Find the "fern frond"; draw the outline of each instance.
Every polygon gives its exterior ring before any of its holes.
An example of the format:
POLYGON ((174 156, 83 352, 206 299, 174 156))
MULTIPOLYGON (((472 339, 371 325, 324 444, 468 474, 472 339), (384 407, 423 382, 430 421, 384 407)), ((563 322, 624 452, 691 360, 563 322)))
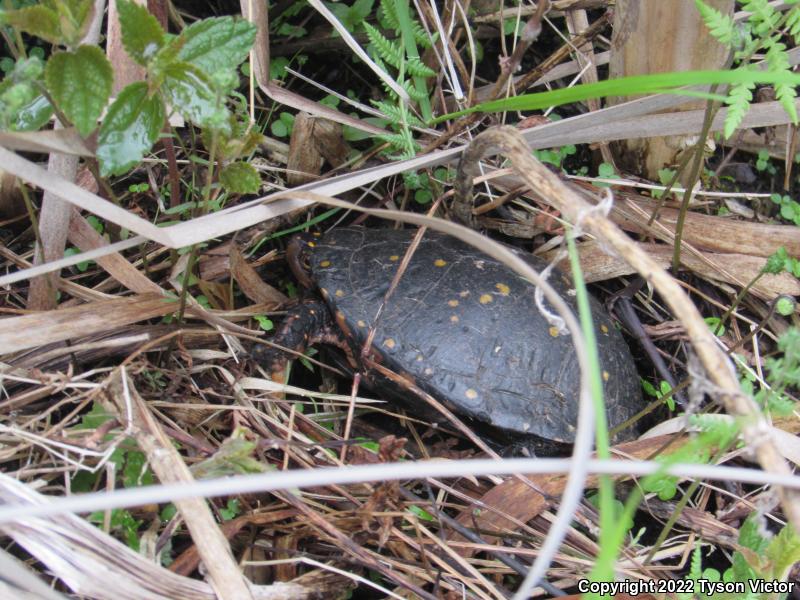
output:
MULTIPOLYGON (((379 21, 385 29, 391 29, 399 33, 402 28, 396 11, 395 0, 381 0, 379 15, 379 21)), ((417 19, 411 18, 410 22, 411 28, 411 32, 418 46, 425 48, 431 47, 432 41, 425 29, 417 19)))
MULTIPOLYGON (((770 71, 775 72, 783 71, 790 72, 790 65, 785 45, 782 42, 772 41, 767 49, 766 58, 770 71)), ((774 84, 776 98, 782 105, 787 113, 792 119, 793 123, 797 123, 798 117, 794 100, 797 94, 794 86, 786 83, 774 84)))
POLYGON ((726 46, 732 46, 736 36, 736 26, 731 16, 723 14, 716 9, 707 5, 701 0, 695 0, 697 8, 706 26, 713 37, 726 46))
POLYGON ((390 28, 398 31, 400 27, 394 4, 394 0, 381 0, 379 17, 382 25, 386 28, 390 28))
POLYGON ((420 77, 436 77, 436 72, 426 65, 417 57, 410 57, 406 62, 406 70, 410 75, 420 77))
POLYGON ((428 97, 427 96, 425 90, 418 90, 410 80, 407 80, 401 83, 401 84, 408 94, 410 98, 417 102, 421 102, 428 97))
POLYGON ((381 133, 376 136, 383 141, 388 143, 395 150, 405 150, 407 146, 407 138, 403 134, 387 133, 381 133))
POLYGON ((383 34, 370 24, 365 22, 364 25, 368 38, 380 57, 387 63, 399 70, 404 58, 404 52, 399 44, 386 38, 383 34))
POLYGON ((413 35, 418 46, 426 49, 431 47, 438 37, 438 33, 431 37, 418 20, 412 18, 412 29, 413 35))
POLYGON ((692 554, 690 565, 689 578, 696 581, 702 578, 702 557, 701 544, 697 544, 692 554))
POLYGON ((411 126, 423 127, 425 125, 418 118, 408 111, 402 109, 396 105, 383 101, 377 101, 373 100, 372 104, 386 116, 390 118, 395 123, 400 123, 404 122, 411 126))
POLYGON ((729 107, 725 120, 724 129, 725 138, 729 138, 738 127, 747 111, 752 100, 752 89, 756 86, 752 83, 748 82, 744 82, 731 87, 726 103, 729 107))
POLYGON ((752 27, 757 37, 764 37, 768 35, 770 31, 775 29, 780 19, 780 14, 769 4, 768 0, 744 0, 742 3, 743 10, 751 13, 748 20, 752 27))
POLYGON ((690 415, 688 420, 691 426, 696 427, 701 430, 703 441, 702 448, 699 448, 701 454, 705 453, 709 448, 716 445, 720 447, 729 443, 739 435, 740 431, 740 427, 738 422, 732 419, 720 418, 716 415, 712 414, 697 414, 690 415))
POLYGON ((796 7, 789 10, 786 16, 785 26, 788 34, 792 37, 795 44, 800 44, 800 7, 796 7))

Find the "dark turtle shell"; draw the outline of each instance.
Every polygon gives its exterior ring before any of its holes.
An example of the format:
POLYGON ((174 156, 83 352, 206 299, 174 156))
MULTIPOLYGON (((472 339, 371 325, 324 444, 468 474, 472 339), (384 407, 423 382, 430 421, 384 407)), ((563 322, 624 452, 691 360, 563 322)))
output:
MULTIPOLYGON (((570 335, 560 335, 536 309, 533 286, 502 264, 457 239, 428 230, 380 317, 373 345, 387 368, 411 376, 418 386, 457 412, 515 434, 532 435, 547 441, 573 443, 578 411, 579 367, 570 335)), ((395 273, 415 232, 347 227, 333 230, 314 242, 310 263, 311 274, 358 356, 395 273)), ((617 426, 641 410, 639 381, 628 347, 599 302, 591 298, 602 369, 609 427, 617 426)), ((556 272, 549 281, 573 309, 577 310, 569 279, 556 272)), ((546 265, 538 258, 520 254, 538 271, 546 265)))

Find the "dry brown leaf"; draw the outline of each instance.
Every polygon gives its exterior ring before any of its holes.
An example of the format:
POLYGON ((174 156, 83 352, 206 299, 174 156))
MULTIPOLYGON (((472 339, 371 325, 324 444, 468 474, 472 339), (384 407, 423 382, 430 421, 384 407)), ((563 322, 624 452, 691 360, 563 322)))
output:
POLYGON ((231 275, 237 282, 243 293, 253 302, 275 308, 284 304, 288 299, 283 293, 265 282, 244 258, 236 245, 231 243, 229 256, 231 275))
MULTIPOLYGON (((550 507, 551 501, 518 478, 509 478, 499 485, 492 488, 480 498, 480 512, 474 511, 474 506, 468 508, 459 515, 458 522, 466 527, 492 531, 519 530, 515 521, 525 523, 550 507)), ((662 454, 677 450, 682 442, 681 436, 669 435, 623 443, 612 448, 612 452, 641 460, 650 458, 655 452, 661 450, 662 454)), ((562 494, 567 481, 566 476, 536 475, 526 477, 536 488, 548 496, 557 498, 562 494)), ((587 489, 597 486, 597 476, 589 476, 584 484, 587 489)), ((468 545, 457 550, 464 556, 470 556, 475 552, 468 545)), ((448 539, 464 541, 462 537, 456 533, 451 533, 448 539)))

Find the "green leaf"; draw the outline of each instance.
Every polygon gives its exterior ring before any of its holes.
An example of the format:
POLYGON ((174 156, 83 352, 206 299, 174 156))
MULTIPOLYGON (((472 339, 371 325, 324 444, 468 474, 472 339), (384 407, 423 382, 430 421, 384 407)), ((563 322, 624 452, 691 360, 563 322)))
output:
POLYGON ((59 18, 57 12, 43 5, 36 5, 15 10, 0 11, 0 24, 9 25, 24 32, 38 37, 53 44, 58 44, 62 42, 62 33, 59 18))
POLYGON ((163 102, 158 96, 148 97, 148 88, 146 82, 136 82, 124 88, 108 111, 99 131, 97 155, 103 176, 123 174, 138 163, 155 142, 164 123, 165 111, 163 102))
POLYGON ((187 28, 180 34, 179 39, 184 41, 178 56, 179 60, 189 63, 199 68, 207 74, 211 74, 221 69, 229 69, 235 67, 246 58, 255 39, 256 31, 256 26, 247 21, 230 17, 221 17, 202 20, 195 23, 187 28))
POLYGON ((97 126, 97 122, 110 96, 113 82, 113 72, 112 67, 104 52, 97 46, 82 45, 75 52, 59 52, 50 56, 45 71, 45 78, 47 87, 58 106, 75 126, 80 134, 86 138, 97 126))
POLYGON ((255 315, 254 318, 259 325, 261 329, 268 332, 274 330, 274 324, 272 320, 267 317, 263 315, 255 315))
POLYGON ((144 453, 137 451, 128 451, 126 454, 125 466, 123 470, 123 484, 125 488, 139 487, 153 483, 153 478, 152 474, 148 468, 147 460, 144 453))
POLYGON ((218 106, 217 95, 212 84, 206 75, 196 67, 188 63, 179 62, 167 66, 164 72, 165 76, 161 91, 166 102, 174 109, 194 124, 203 127, 209 127, 225 132, 230 132, 230 126, 227 109, 222 106, 218 106))
POLYGON ((220 174, 220 181, 224 188, 232 193, 243 194, 254 194, 258 192, 262 183, 261 178, 258 172, 251 164, 241 161, 232 163, 223 168, 220 174))
POLYGON ((95 401, 92 405, 90 411, 82 416, 80 424, 76 425, 75 428, 80 430, 87 429, 95 429, 114 418, 114 415, 106 410, 99 402, 95 401))
POLYGON ((407 507, 407 512, 411 513, 421 520, 429 522, 436 522, 437 520, 433 515, 421 508, 415 505, 411 505, 407 507))
POLYGON ((718 317, 705 317, 704 320, 714 334, 719 337, 725 335, 726 331, 725 327, 722 324, 722 320, 718 317))
POLYGON ((130 0, 118 0, 117 5, 121 30, 123 46, 131 57, 141 65, 146 65, 165 43, 165 36, 164 31, 156 18, 145 7, 141 6, 130 0))
POLYGON ((339 2, 334 3, 328 2, 325 3, 326 7, 330 10, 348 31, 355 33, 365 24, 365 20, 371 13, 374 0, 356 0, 351 7, 339 2))
POLYGON ((53 108, 48 99, 44 95, 39 95, 19 109, 16 114, 16 119, 10 128, 15 131, 36 131, 45 125, 50 119, 53 113, 53 108))

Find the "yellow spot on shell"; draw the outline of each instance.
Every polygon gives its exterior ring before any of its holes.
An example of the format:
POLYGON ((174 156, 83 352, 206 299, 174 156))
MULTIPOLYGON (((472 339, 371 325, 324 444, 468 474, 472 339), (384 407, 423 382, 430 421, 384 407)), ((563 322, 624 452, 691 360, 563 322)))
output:
POLYGON ((459 301, 455 299, 451 300, 449 300, 448 303, 449 306, 454 308, 458 306, 459 305, 459 301))
POLYGON ((341 290, 336 290, 335 295, 338 298, 340 298, 344 296, 346 294, 341 290))
POLYGON ((608 334, 609 330, 607 326, 605 324, 601 324, 600 329, 602 333, 607 334, 608 334))
POLYGON ((399 255, 393 255, 389 257, 389 260, 393 262, 397 262, 399 259, 400 258, 399 255))
POLYGON ((423 355, 422 354, 418 354, 415 360, 418 362, 422 362, 424 359, 423 355))
POLYGON ((309 241, 307 245, 312 248, 316 247, 316 243, 313 241, 309 241))
POLYGON ((475 399, 478 397, 478 393, 475 389, 470 388, 466 390, 465 395, 468 399, 475 399))
POLYGON ((324 268, 326 268, 330 266, 331 264, 331 262, 327 260, 325 260, 320 262, 320 266, 324 268))
POLYGON ((442 259, 437 259, 434 261, 434 265, 437 267, 444 267, 447 263, 448 262, 442 259))
POLYGON ((602 371, 602 377, 603 381, 607 382, 610 378, 610 373, 609 375, 608 371, 603 370, 605 371, 602 371))
POLYGON ((548 331, 552 338, 553 336, 554 338, 559 336, 559 331, 557 327, 553 326, 551 326, 548 331))
POLYGON ((357 323, 358 326, 362 328, 366 327, 366 323, 362 320, 358 320, 357 323))
POLYGON ((491 294, 484 294, 480 296, 479 301, 482 304, 488 304, 492 302, 493 298, 491 294))
POLYGON ((387 338, 383 343, 384 347, 391 349, 395 348, 396 344, 396 342, 391 338, 387 338))
POLYGON ((502 296, 508 296, 510 292, 510 288, 507 284, 501 283, 497 283, 495 286, 496 288, 502 296))
POLYGON ((450 317, 450 321, 453 323, 457 323, 459 322, 459 318, 457 315, 453 315, 450 317))

